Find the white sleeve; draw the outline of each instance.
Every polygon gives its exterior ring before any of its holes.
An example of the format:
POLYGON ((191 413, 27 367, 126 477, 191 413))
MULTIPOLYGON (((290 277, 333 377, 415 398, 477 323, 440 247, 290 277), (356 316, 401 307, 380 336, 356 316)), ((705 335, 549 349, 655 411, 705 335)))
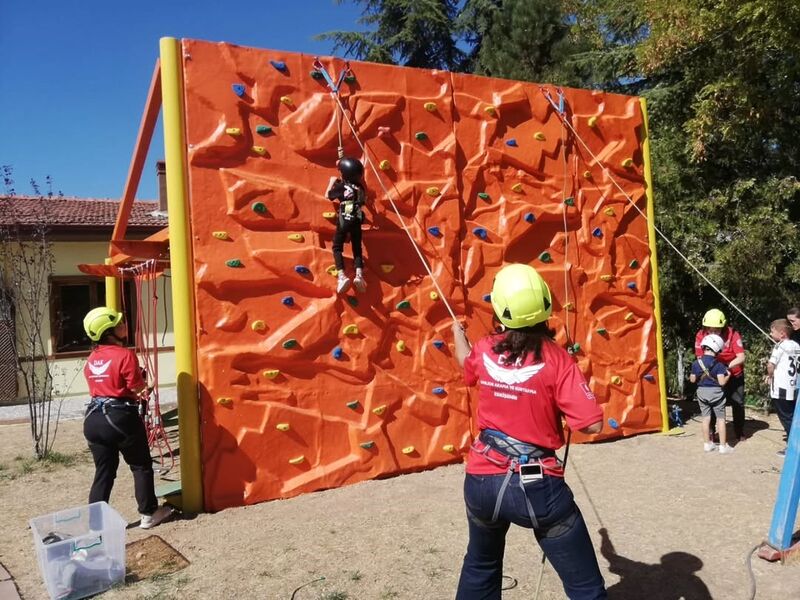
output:
POLYGON ((771 355, 769 359, 769 363, 776 365, 779 361, 783 352, 783 350, 780 345, 776 345, 773 349, 771 355))

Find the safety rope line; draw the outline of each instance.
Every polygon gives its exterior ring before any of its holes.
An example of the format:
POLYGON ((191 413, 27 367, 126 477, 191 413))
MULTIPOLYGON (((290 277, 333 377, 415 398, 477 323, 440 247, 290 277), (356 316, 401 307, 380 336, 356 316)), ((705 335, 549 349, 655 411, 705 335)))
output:
MULTIPOLYGON (((769 334, 760 327, 725 294, 684 255, 660 229, 654 222, 651 224, 654 230, 692 269, 759 332, 773 342, 769 334)), ((564 116, 558 113, 560 119, 564 125, 568 128, 591 157, 602 169, 603 173, 643 218, 646 222, 650 222, 645 212, 640 209, 629 195, 619 184, 613 176, 607 166, 598 158, 572 125, 564 116)), ((558 108, 549 93, 543 86, 540 90, 551 105, 558 112, 558 108)))
MULTIPOLYGON (((566 200, 567 160, 566 135, 566 129, 562 127, 562 163, 563 167, 562 186, 562 212, 564 231, 564 263, 563 267, 564 281, 564 302, 565 328, 568 345, 572 346, 572 338, 569 325, 569 310, 566 308, 569 303, 569 292, 568 269, 567 267, 569 246, 568 239, 567 207, 566 200)), ((564 100, 563 93, 560 93, 559 100, 559 107, 563 112, 564 108, 564 100)))
POLYGON ((352 134, 362 151, 366 163, 371 169, 384 192, 414 248, 420 260, 437 290, 453 321, 458 323, 457 318, 444 293, 400 212, 382 178, 379 171, 375 166, 369 155, 366 145, 361 140, 353 123, 345 110, 338 93, 338 86, 334 86, 330 77, 317 59, 314 64, 315 68, 322 72, 329 86, 331 94, 349 127, 352 134))

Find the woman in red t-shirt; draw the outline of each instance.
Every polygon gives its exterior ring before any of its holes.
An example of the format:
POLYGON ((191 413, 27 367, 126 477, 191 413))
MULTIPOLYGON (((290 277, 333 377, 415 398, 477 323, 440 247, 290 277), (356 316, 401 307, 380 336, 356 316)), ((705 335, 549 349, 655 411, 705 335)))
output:
POLYGON ((478 414, 479 437, 473 442, 467 463, 464 490, 469 529, 469 542, 458 586, 457 599, 500 599, 505 538, 511 523, 532 529, 542 550, 559 575, 569 599, 593 600, 608 597, 585 522, 563 477, 563 465, 554 452, 564 444, 561 421, 562 415, 572 429, 598 434, 602 427, 602 412, 579 369, 567 352, 555 344, 546 322, 551 313, 551 293, 541 276, 528 265, 514 264, 503 268, 496 276, 490 298, 501 332, 480 339, 472 349, 461 327, 454 323, 455 353, 468 385, 480 384, 478 414))

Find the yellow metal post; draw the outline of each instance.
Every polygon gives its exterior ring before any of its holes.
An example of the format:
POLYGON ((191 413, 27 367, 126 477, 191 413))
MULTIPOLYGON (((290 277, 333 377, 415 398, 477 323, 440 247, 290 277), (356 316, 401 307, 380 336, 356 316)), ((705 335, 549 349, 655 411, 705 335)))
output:
POLYGON ((184 119, 182 54, 179 40, 172 38, 161 38, 160 42, 163 124, 166 165, 167 201, 169 220, 170 262, 173 306, 174 338, 177 385, 182 498, 182 509, 192 512, 203 511, 202 471, 201 466, 199 406, 197 383, 194 292, 186 160, 186 143, 184 119))
MULTIPOLYGON (((105 277, 105 305, 108 307, 118 311, 122 309, 119 300, 119 284, 117 278, 112 276, 113 277, 105 277)), ((105 264, 108 265, 112 264, 110 258, 105 258, 105 264)))
POLYGON ((669 432, 669 417, 667 403, 666 381, 664 359, 661 312, 656 239, 653 190, 648 120, 646 102, 645 98, 640 98, 640 104, 642 113, 644 132, 642 143, 644 174, 646 186, 647 212, 648 233, 650 252, 650 261, 652 276, 652 288, 654 299, 654 309, 656 324, 656 334, 658 370, 658 381, 661 400, 662 422, 662 432, 669 432))

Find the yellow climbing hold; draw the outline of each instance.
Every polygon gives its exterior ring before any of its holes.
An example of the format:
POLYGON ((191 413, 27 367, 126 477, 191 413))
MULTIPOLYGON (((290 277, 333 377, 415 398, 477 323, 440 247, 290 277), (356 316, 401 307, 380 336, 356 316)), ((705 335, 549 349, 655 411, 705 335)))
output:
POLYGON ((293 104, 291 97, 287 96, 281 96, 280 101, 282 103, 285 105, 290 106, 293 104))
POLYGON ((496 107, 492 105, 489 105, 484 108, 484 112, 491 116, 496 116, 497 112, 496 107))
POLYGON ((610 207, 604 209, 604 214, 608 216, 615 216, 616 214, 614 209, 610 207))
POLYGON ((375 407, 372 411, 373 413, 380 416, 384 413, 386 409, 386 405, 381 405, 377 407, 375 407))
POLYGON ((228 397, 221 397, 216 400, 217 404, 224 406, 230 406, 232 403, 232 398, 228 397))
POLYGON ((389 161, 385 159, 379 163, 379 166, 380 170, 385 171, 389 170, 391 165, 389 161))
POLYGON ((593 128, 597 125, 598 117, 596 116, 591 116, 587 121, 588 126, 593 128))
POLYGON ((534 138, 539 141, 545 141, 546 137, 544 133, 540 131, 539 131, 534 134, 534 138))
POLYGON ((436 103, 432 102, 426 102, 424 105, 425 110, 429 111, 430 112, 434 112, 438 109, 436 103))
POLYGON ((263 376, 269 379, 275 379, 280 373, 280 371, 276 369, 272 369, 270 370, 266 370, 262 372, 263 376))
POLYGON ((266 329, 266 325, 264 321, 262 320, 255 320, 251 325, 252 330, 258 332, 263 331, 266 329))
POLYGON ((600 279, 603 281, 608 282, 613 281, 614 278, 613 275, 605 274, 604 275, 600 275, 600 279))
POLYGON ((334 277, 338 275, 338 270, 335 265, 330 265, 326 270, 327 273, 334 277))
POLYGON ((412 453, 415 451, 415 447, 413 446, 406 446, 408 447, 404 447, 401 451, 402 453, 407 455, 412 453))
POLYGON ((624 320, 628 322, 632 322, 634 319, 634 315, 632 312, 628 312, 624 317, 624 320))
POLYGON ((440 192, 438 187, 433 186, 426 188, 426 193, 430 196, 435 196, 439 195, 440 192))
POLYGON ((343 329, 343 333, 346 335, 355 335, 359 333, 358 325, 354 324, 347 324, 343 329))
POLYGON ((611 380, 612 384, 616 385, 620 385, 622 382, 622 380, 620 376, 616 375, 611 378, 611 380))
POLYGON ((212 233, 213 237, 221 240, 225 240, 229 239, 229 234, 225 231, 216 231, 212 233))
POLYGON ((566 302, 568 303, 564 304, 564 309, 570 311, 574 309, 574 304, 571 302, 566 302))
POLYGON ((305 238, 304 238, 303 234, 298 233, 294 233, 287 236, 289 240, 296 242, 303 242, 305 238))
POLYGON ((225 130, 226 134, 236 137, 237 136, 241 136, 242 132, 243 131, 239 128, 235 127, 230 127, 225 130))
POLYGON ((406 349, 406 345, 404 341, 400 340, 396 343, 396 347, 397 351, 402 352, 406 349))
POLYGON ((515 192, 517 193, 521 193, 523 191, 523 187, 521 183, 517 183, 513 185, 511 189, 515 192))
POLYGON ((625 158, 621 163, 622 167, 627 168, 629 168, 633 166, 634 162, 632 158, 625 158))
POLYGON ((434 301, 438 300, 439 296, 437 292, 433 291, 431 292, 430 293, 430 299, 434 301))
POLYGON ((389 273, 393 271, 395 265, 391 264, 381 264, 380 266, 382 271, 385 273, 389 273))
POLYGON ((266 150, 264 147, 260 146, 253 146, 252 149, 253 152, 262 156, 266 154, 266 150))
POLYGON ((590 180, 592 179, 592 174, 589 170, 585 170, 587 171, 584 171, 583 176, 585 179, 590 180))
POLYGON ((325 211, 327 212, 323 212, 323 217, 327 219, 332 219, 336 217, 336 213, 333 211, 325 211))
POLYGON ((284 432, 289 431, 290 427, 291 426, 287 423, 279 423, 276 425, 276 429, 284 432))
POLYGON ((295 465, 303 463, 305 459, 304 454, 293 458, 290 458, 288 462, 293 465, 295 465))
POLYGON ((447 444, 443 446, 442 445, 442 450, 449 453, 453 453, 455 450, 455 448, 453 444, 447 444))

